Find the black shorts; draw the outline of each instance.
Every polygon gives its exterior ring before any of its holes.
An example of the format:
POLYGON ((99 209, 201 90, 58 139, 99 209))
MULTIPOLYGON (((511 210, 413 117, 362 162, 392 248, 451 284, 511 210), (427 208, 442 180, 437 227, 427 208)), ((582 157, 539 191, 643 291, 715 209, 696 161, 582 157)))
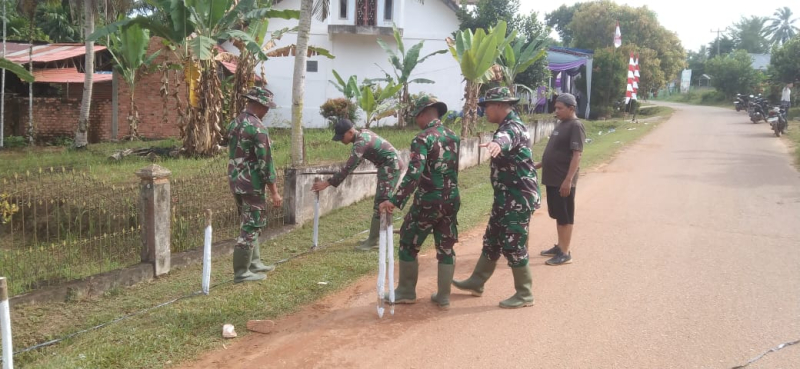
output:
POLYGON ((546 186, 548 210, 549 216, 557 221, 557 225, 570 225, 574 224, 575 204, 575 198, 576 188, 572 187, 570 195, 567 197, 562 197, 560 194, 560 188, 555 186, 546 186))

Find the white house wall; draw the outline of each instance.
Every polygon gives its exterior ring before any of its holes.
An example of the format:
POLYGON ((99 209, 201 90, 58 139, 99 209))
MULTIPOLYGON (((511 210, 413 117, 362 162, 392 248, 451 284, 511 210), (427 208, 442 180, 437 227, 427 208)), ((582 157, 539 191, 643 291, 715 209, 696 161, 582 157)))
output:
MULTIPOLYGON (((354 75, 358 76, 359 82, 365 78, 377 78, 385 76, 380 68, 392 73, 386 54, 376 41, 376 36, 353 34, 328 34, 328 21, 323 22, 313 19, 309 44, 329 50, 336 58, 332 60, 319 56, 308 59, 318 61, 318 72, 306 72, 306 78, 303 120, 304 127, 315 128, 325 127, 327 123, 319 114, 319 108, 327 99, 341 97, 341 93, 327 81, 334 79, 330 70, 334 69, 344 78, 354 75)), ((395 0, 396 15, 400 15, 398 9, 404 7, 406 14, 401 17, 404 28, 404 42, 407 49, 421 41, 425 42, 421 55, 446 48, 445 38, 458 28, 459 24, 454 11, 446 6, 441 0, 428 0, 424 5, 412 0, 400 5, 401 0, 395 0)), ((415 69, 412 78, 428 78, 437 83, 411 85, 411 94, 423 91, 437 95, 452 110, 460 110, 463 103, 463 83, 457 64, 450 53, 433 56, 415 69)), ((275 93, 278 107, 270 112, 266 120, 270 126, 289 126, 291 118, 291 100, 294 57, 272 58, 263 64, 269 89, 275 93)), ((270 31, 296 26, 297 22, 275 19, 270 22, 270 31)), ((299 0, 289 0, 279 3, 277 9, 299 9, 299 0)), ((278 43, 278 47, 296 43, 296 33, 291 33, 284 36, 278 43)), ((332 7, 331 23, 340 24, 337 8, 332 7)), ((396 119, 388 118, 381 121, 380 125, 394 124, 396 119)), ((390 45, 395 45, 393 37, 381 36, 390 45)))

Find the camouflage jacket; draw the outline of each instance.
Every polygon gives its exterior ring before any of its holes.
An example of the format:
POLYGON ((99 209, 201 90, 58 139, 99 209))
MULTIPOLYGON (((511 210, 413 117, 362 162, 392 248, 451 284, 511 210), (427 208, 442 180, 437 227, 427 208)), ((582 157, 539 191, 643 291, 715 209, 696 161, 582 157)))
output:
POLYGON ((499 126, 493 137, 492 141, 501 147, 501 154, 491 160, 491 182, 494 190, 508 192, 519 201, 524 202, 528 209, 538 209, 540 201, 540 197, 537 173, 534 167, 531 149, 531 139, 527 128, 515 112, 511 112, 499 126))
POLYGON ((438 203, 451 203, 460 201, 458 186, 458 170, 460 139, 454 132, 443 125, 439 119, 433 121, 413 139, 410 149, 410 160, 407 171, 398 190, 391 199, 392 203, 403 209, 410 196, 416 189, 415 202, 438 203))
POLYGON ((393 147, 391 143, 368 129, 362 129, 355 135, 351 155, 342 169, 327 181, 330 185, 337 187, 344 181, 346 177, 354 171, 361 163, 365 159, 369 161, 379 168, 400 158, 398 151, 393 147))
POLYGON ((276 179, 276 174, 272 157, 271 146, 267 129, 256 116, 247 112, 243 112, 228 126, 228 141, 229 155, 228 170, 229 184, 233 194, 259 194, 264 193, 266 184, 275 183, 276 179))

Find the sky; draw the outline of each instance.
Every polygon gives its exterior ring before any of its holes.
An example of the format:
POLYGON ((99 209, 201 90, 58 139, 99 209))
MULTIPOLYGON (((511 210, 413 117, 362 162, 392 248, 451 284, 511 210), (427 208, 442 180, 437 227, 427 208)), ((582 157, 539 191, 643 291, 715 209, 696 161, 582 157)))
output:
MULTIPOLYGON (((739 6, 734 6, 732 2, 726 4, 720 1, 691 0, 662 0, 658 1, 646 0, 615 0, 619 4, 626 4, 633 7, 638 7, 646 5, 657 13, 659 21, 664 27, 677 33, 685 49, 690 50, 697 50, 702 45, 707 45, 716 38, 716 33, 712 33, 711 30, 723 29, 730 26, 744 16, 755 16, 771 17, 775 10, 784 6, 789 6, 795 17, 800 18, 800 2, 796 0, 760 0, 756 2, 741 2, 739 6)), ((540 19, 544 19, 544 14, 553 11, 563 4, 570 5, 580 1, 572 0, 564 0, 557 2, 526 0, 520 0, 520 12, 526 14, 534 10, 539 12, 540 19)), ((800 26, 800 19, 794 25, 800 26)), ((625 30, 621 29, 624 39, 625 30)), ((608 36, 613 39, 613 34, 608 36)))

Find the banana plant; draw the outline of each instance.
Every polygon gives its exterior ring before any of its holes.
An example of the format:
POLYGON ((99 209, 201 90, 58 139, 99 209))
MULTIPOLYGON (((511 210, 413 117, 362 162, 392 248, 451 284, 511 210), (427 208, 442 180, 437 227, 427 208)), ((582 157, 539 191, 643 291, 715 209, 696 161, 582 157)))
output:
POLYGON ((538 38, 526 43, 523 38, 518 38, 513 42, 506 45, 504 51, 501 55, 499 64, 502 70, 505 85, 515 94, 518 86, 515 82, 517 76, 522 73, 546 55, 546 49, 544 39, 538 38))
POLYGON ((94 32, 88 39, 95 40, 107 37, 118 30, 137 25, 150 31, 151 35, 163 38, 178 55, 184 70, 184 78, 189 91, 188 107, 182 106, 179 99, 177 123, 180 127, 184 153, 190 156, 209 156, 217 153, 222 139, 221 128, 224 117, 224 98, 221 93, 221 83, 217 71, 218 41, 230 40, 260 60, 267 60, 261 44, 248 30, 249 25, 262 29, 258 22, 268 18, 299 19, 299 12, 292 10, 275 10, 268 7, 261 7, 256 0, 149 0, 162 17, 138 16, 113 23, 94 32))
POLYGON ((410 105, 409 100, 409 85, 415 83, 431 84, 435 83, 433 80, 422 78, 411 79, 411 75, 416 67, 432 56, 447 53, 446 49, 438 50, 421 57, 419 56, 424 44, 423 40, 411 47, 407 52, 401 35, 395 24, 393 24, 393 33, 397 46, 397 53, 387 44, 382 39, 378 38, 377 41, 387 54, 390 65, 393 67, 394 76, 394 80, 397 84, 402 86, 402 93, 400 100, 398 119, 398 128, 404 127, 410 105))
POLYGON ((358 101, 360 97, 361 91, 360 87, 358 86, 357 77, 356 75, 352 75, 345 81, 336 70, 332 70, 333 75, 336 80, 334 81, 328 81, 333 85, 348 99, 352 101, 358 101))
POLYGON ((13 62, 9 60, 4 58, 0 58, 0 69, 5 69, 13 73, 22 80, 26 82, 30 83, 34 82, 34 76, 30 72, 20 65, 13 62))
POLYGON ((404 87, 400 84, 396 84, 389 82, 385 87, 381 88, 371 84, 366 84, 362 86, 358 101, 358 105, 365 113, 365 125, 368 129, 372 123, 386 116, 386 113, 396 109, 397 103, 393 101, 393 97, 404 87))
POLYGON ((487 32, 483 29, 477 29, 474 33, 469 29, 457 32, 455 41, 448 38, 448 45, 452 56, 458 63, 463 77, 466 82, 461 135, 466 138, 475 131, 475 122, 477 118, 477 110, 478 96, 481 85, 491 80, 494 75, 492 68, 498 60, 502 52, 516 37, 516 31, 513 31, 506 37, 507 25, 506 21, 501 21, 487 32))
POLYGON ((138 132, 139 118, 138 109, 135 103, 135 86, 137 74, 140 69, 150 67, 153 63, 154 59, 160 54, 161 50, 157 51, 148 57, 145 57, 150 39, 148 30, 144 29, 138 24, 132 24, 131 26, 121 29, 116 33, 110 35, 108 39, 110 44, 107 47, 115 63, 114 68, 122 77, 128 86, 130 93, 129 110, 127 119, 129 127, 129 134, 128 139, 133 140, 138 138, 138 132))

